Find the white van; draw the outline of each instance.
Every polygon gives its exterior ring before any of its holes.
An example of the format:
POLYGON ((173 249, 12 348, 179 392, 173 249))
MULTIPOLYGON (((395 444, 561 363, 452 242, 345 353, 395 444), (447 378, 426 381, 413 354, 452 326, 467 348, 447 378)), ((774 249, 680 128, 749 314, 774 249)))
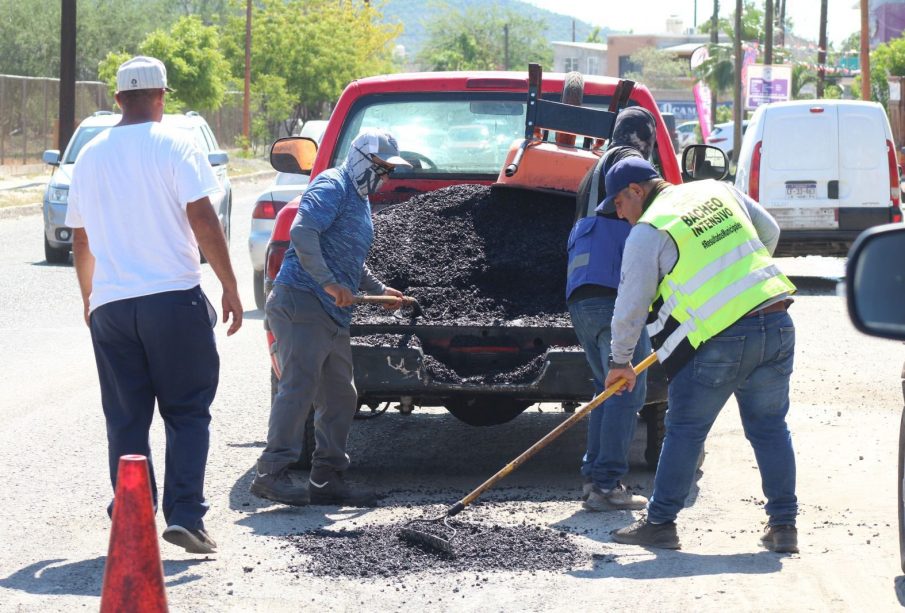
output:
POLYGON ((762 204, 777 220, 782 230, 777 255, 845 255, 852 241, 863 230, 874 225, 901 221, 899 175, 894 142, 889 122, 882 106, 873 102, 822 99, 775 103, 759 107, 752 117, 741 146, 735 182, 736 187, 762 204))

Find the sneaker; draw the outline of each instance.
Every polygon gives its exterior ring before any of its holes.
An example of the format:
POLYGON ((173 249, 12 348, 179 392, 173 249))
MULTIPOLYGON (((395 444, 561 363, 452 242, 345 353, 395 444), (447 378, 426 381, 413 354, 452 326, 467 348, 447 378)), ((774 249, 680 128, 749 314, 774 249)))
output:
POLYGON ((643 496, 633 494, 628 490, 620 482, 612 489, 608 490, 604 490, 592 484, 590 492, 587 498, 582 504, 583 508, 589 511, 634 510, 640 510, 645 508, 648 502, 647 498, 643 496))
POLYGON ((767 550, 779 553, 799 553, 797 538, 797 528, 792 525, 767 525, 760 539, 761 543, 767 550))
POLYGON ((305 486, 294 483, 291 478, 288 469, 284 469, 274 474, 262 474, 258 471, 250 487, 250 492, 257 497, 293 506, 304 506, 309 504, 309 493, 305 486))
POLYGON ((342 505, 349 506, 376 506, 376 492, 370 487, 359 485, 353 485, 345 481, 343 472, 321 467, 314 467, 311 472, 309 478, 310 504, 342 505))
POLYGON ((675 521, 661 524, 650 523, 645 517, 628 526, 612 532, 613 541, 618 543, 665 549, 681 549, 677 534, 675 521))
POLYGON ((589 476, 582 475, 582 493, 581 500, 586 501, 591 493, 594 486, 593 479, 589 476))
POLYGON ((190 530, 175 524, 167 527, 162 534, 162 538, 168 542, 183 548, 189 553, 200 554, 205 554, 216 553, 217 544, 210 537, 204 529, 190 530))

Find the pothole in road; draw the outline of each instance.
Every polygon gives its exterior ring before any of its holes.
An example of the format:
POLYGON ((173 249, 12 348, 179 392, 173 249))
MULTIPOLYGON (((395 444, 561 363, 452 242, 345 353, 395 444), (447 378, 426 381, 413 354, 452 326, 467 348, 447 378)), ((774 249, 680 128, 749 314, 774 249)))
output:
POLYGON ((458 531, 452 542, 454 553, 450 554, 404 540, 400 535, 404 522, 335 530, 322 529, 285 537, 289 547, 310 558, 290 568, 295 573, 308 573, 320 576, 370 578, 395 577, 423 571, 435 572, 439 570, 486 573, 496 571, 568 570, 584 563, 587 559, 569 533, 526 524, 518 525, 483 524, 451 520, 449 524, 458 531))

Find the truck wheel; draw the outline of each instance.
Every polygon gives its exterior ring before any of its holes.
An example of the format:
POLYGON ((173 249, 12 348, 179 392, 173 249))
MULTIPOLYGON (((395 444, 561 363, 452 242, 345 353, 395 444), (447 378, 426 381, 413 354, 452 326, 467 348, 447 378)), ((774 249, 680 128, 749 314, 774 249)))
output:
POLYGON ((253 271, 253 282, 255 303, 257 310, 263 310, 265 305, 264 284, 264 271, 253 271))
POLYGON ((526 409, 531 403, 509 399, 448 399, 445 403, 446 408, 454 417, 467 424, 474 426, 488 426, 499 425, 511 421, 526 409))
MULTIPOLYGON (((314 407, 312 407, 306 419, 303 436, 301 451, 298 460, 289 466, 290 469, 299 470, 310 470, 315 446, 314 407)), ((278 381, 275 372, 271 368, 271 407, 277 393, 278 381)))
POLYGON ((67 248, 58 249, 51 246, 45 235, 44 240, 44 247, 45 259, 47 263, 55 264, 68 263, 70 250, 67 248))
MULTIPOLYGON (((583 101, 583 92, 584 86, 583 77, 580 72, 573 71, 566 74, 564 81, 564 85, 561 99, 562 103, 577 106, 581 106, 583 101)), ((556 137, 556 143, 562 145, 567 145, 571 146, 575 144, 576 137, 572 134, 562 133, 557 132, 556 137)))

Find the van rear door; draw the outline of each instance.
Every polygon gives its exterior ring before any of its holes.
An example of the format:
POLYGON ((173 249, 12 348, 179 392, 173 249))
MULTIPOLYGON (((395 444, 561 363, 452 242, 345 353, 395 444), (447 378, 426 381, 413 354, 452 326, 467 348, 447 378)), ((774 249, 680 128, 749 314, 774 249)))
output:
POLYGON ((841 229, 863 229, 876 224, 890 222, 891 187, 898 188, 898 176, 890 177, 891 171, 897 175, 894 162, 891 169, 889 148, 892 138, 885 113, 880 106, 858 103, 838 106, 839 154, 840 175, 839 180, 839 221, 841 229))
POLYGON ((839 150, 839 126, 836 107, 832 105, 807 107, 779 105, 765 113, 761 157, 760 186, 760 203, 772 213, 782 229, 837 229, 838 190, 840 185, 839 150))

